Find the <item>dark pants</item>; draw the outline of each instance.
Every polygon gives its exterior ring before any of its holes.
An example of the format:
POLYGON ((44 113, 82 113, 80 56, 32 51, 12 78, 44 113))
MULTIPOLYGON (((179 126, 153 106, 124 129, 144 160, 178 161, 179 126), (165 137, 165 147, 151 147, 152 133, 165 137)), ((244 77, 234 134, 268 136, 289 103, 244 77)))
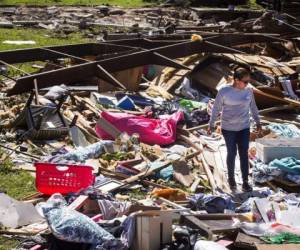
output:
POLYGON ((249 169, 249 164, 248 153, 249 145, 250 129, 249 128, 239 131, 231 131, 222 129, 222 133, 224 137, 227 149, 227 161, 228 175, 229 181, 234 180, 235 162, 236 155, 238 149, 240 160, 240 165, 242 174, 243 182, 247 182, 248 181, 249 169))

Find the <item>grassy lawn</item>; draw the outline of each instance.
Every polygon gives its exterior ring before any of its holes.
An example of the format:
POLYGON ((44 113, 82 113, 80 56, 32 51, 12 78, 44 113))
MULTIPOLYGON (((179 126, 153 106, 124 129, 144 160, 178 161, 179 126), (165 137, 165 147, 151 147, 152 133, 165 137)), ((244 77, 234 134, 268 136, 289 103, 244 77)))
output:
MULTIPOLYGON (((15 29, 0 29, 0 51, 5 50, 10 50, 26 48, 47 46, 56 45, 71 44, 87 42, 90 40, 83 37, 83 34, 79 33, 73 33, 67 36, 61 38, 46 30, 28 29, 17 28, 15 29), (37 43, 34 45, 14 45, 2 44, 6 40, 32 40, 37 43)), ((17 199, 19 199, 35 191, 34 179, 31 175, 24 171, 15 171, 11 170, 12 163, 8 160, 3 163, 0 163, 0 191, 5 191, 9 195, 17 199)), ((4 152, 0 151, 0 160, 4 152)))
POLYGON ((92 5, 96 5, 107 4, 120 6, 125 7, 137 7, 142 6, 146 3, 142 0, 47 0, 43 1, 39 0, 0 0, 0 5, 10 5, 21 4, 42 5, 92 5))
MULTIPOLYGON (((20 28, 10 29, 0 29, 0 51, 5 50, 11 50, 27 48, 48 46, 57 45, 71 44, 82 43, 91 41, 91 39, 85 38, 82 33, 72 33, 67 36, 65 35, 55 34, 46 30, 32 29, 24 29, 20 28), (37 43, 34 45, 20 45, 2 44, 6 40, 32 40, 37 43)), ((37 70, 31 67, 32 63, 23 64, 18 67, 28 73, 33 72, 37 70)), ((43 63, 36 62, 42 65, 43 63)))
POLYGON ((261 6, 257 4, 256 5, 256 0, 251 0, 247 1, 249 2, 247 6, 252 9, 262 9, 262 6, 261 6))
MULTIPOLYGON (((13 166, 12 162, 8 159, 3 162, 1 162, 0 167, 0 188, 1 192, 4 192, 8 195, 16 199, 20 199, 36 192, 35 183, 35 179, 29 173, 24 171, 12 170, 12 166, 13 166)), ((12 249, 18 245, 18 241, 14 239, 7 238, 0 235, 0 250, 8 250, 12 249)), ((0 151, 0 160, 3 155, 3 151, 0 151)))
MULTIPOLYGON (((18 199, 24 198, 26 196, 36 193, 35 182, 35 178, 27 172, 22 170, 16 170, 12 169, 13 165, 13 164, 9 158, 4 161, 2 160, 1 159, 0 168, 0 191, 5 193, 13 198, 18 199)), ((0 149, 0 159, 5 158, 7 158, 5 153, 4 153, 0 149)))
POLYGON ((0 50, 11 50, 24 48, 37 47, 56 45, 71 44, 87 42, 90 40, 83 37, 83 34, 79 33, 73 33, 66 36, 60 36, 52 31, 43 30, 35 29, 28 29, 20 28, 8 29, 0 28, 0 50), (32 40, 37 43, 34 45, 16 45, 2 44, 6 40, 32 40))
POLYGON ((20 243, 16 240, 14 240, 6 237, 0 236, 0 250, 10 250, 15 248, 20 243))

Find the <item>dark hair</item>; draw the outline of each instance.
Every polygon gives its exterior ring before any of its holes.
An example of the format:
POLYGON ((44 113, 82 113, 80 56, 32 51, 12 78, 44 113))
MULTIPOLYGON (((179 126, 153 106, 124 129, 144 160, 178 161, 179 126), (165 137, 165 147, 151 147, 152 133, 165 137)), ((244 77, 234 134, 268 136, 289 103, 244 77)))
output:
POLYGON ((248 69, 241 67, 237 67, 239 68, 234 69, 234 73, 233 78, 238 80, 242 80, 245 76, 249 76, 250 75, 250 71, 248 69))

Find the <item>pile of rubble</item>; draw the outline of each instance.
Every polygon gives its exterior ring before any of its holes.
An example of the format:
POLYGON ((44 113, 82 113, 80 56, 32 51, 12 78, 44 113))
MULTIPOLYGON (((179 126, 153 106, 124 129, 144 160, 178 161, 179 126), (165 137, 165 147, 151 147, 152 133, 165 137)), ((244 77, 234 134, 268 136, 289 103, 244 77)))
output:
MULTIPOLYGON (((300 35, 297 20, 287 15, 270 12, 235 11, 194 9, 183 12, 167 9, 158 9, 160 14, 153 18, 159 25, 149 22, 152 10, 130 10, 132 21, 139 19, 140 32, 107 33, 104 42, 26 49, 0 52, 1 80, 0 124, 1 128, 0 147, 10 158, 15 168, 35 173, 37 193, 18 201, 2 193, 0 201, 1 234, 23 239, 18 249, 156 249, 278 249, 278 243, 290 249, 298 249, 300 241, 300 223, 293 218, 299 215, 300 160, 299 81, 300 35), (260 133, 251 125, 251 141, 249 153, 254 190, 250 192, 231 192, 227 182, 226 147, 220 129, 211 135, 206 132, 214 99, 219 89, 232 81, 233 68, 242 66, 251 70, 251 84, 259 110, 264 130, 260 133), (25 62, 37 70, 30 74, 18 68, 25 62), (165 17, 176 12, 170 21, 165 17)), ((80 15, 90 18, 99 15, 110 18, 112 14, 102 14, 100 8, 86 11, 83 7, 80 15)), ((41 17, 52 11, 58 11, 64 19, 68 9, 48 8, 36 13, 39 26, 41 17)), ((235 172, 239 190, 242 182, 240 170, 235 172)), ((16 9, 12 9, 12 19, 5 20, 14 23, 16 9)), ((70 11, 67 17, 71 20, 78 11, 70 11)))
POLYGON ((172 8, 167 9, 155 8, 124 9, 108 6, 86 7, 29 7, 4 7, 0 8, 0 27, 6 28, 23 27, 31 27, 50 30, 57 32, 62 30, 66 33, 77 32, 81 30, 97 28, 101 30, 105 30, 114 29, 122 31, 131 31, 150 30, 151 27, 162 26, 168 23, 175 21, 182 25, 188 24, 192 25, 195 20, 196 22, 196 15, 195 11, 183 9, 179 10, 172 8))

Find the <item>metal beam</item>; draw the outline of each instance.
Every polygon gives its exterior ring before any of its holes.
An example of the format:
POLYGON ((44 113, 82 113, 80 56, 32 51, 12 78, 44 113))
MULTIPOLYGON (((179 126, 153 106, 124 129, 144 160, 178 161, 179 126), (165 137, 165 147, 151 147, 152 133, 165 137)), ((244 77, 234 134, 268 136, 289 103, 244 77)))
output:
POLYGON ((61 55, 57 53, 50 53, 45 49, 47 49, 77 57, 91 56, 92 55, 96 56, 100 54, 105 55, 118 54, 116 53, 128 51, 130 49, 127 47, 113 44, 105 43, 88 43, 84 44, 79 44, 59 46, 44 47, 44 51, 40 48, 24 49, 4 51, 0 52, 0 60, 10 64, 21 63, 36 61, 40 61, 53 60, 61 57, 61 55))
POLYGON ((115 85, 120 85, 116 79, 106 74, 107 73, 115 72, 149 64, 154 64, 182 69, 186 69, 188 68, 165 57, 151 51, 140 51, 130 55, 126 55, 94 62, 90 62, 61 69, 44 72, 28 76, 19 78, 13 88, 8 91, 9 96, 29 91, 34 88, 33 80, 37 79, 39 83, 39 87, 42 88, 49 87, 55 84, 70 84, 90 78, 96 75, 105 80, 115 85), (102 70, 100 72, 97 64, 101 66, 102 70))
POLYGON ((253 43, 275 42, 286 42, 287 40, 276 37, 270 35, 252 34, 221 34, 216 36, 210 37, 208 37, 204 40, 208 41, 213 42, 217 44, 228 46, 234 46, 253 43))
POLYGON ((53 53, 59 55, 60 55, 65 58, 72 58, 76 60, 78 60, 82 62, 87 62, 91 61, 80 57, 79 57, 72 55, 67 54, 62 52, 60 52, 47 48, 40 48, 41 50, 45 50, 51 53, 53 53))
POLYGON ((108 41, 109 44, 113 44, 118 45, 136 47, 146 49, 152 49, 156 48, 170 45, 179 43, 181 41, 175 40, 166 40, 160 41, 150 40, 152 37, 147 37, 150 38, 150 39, 142 38, 129 39, 113 40, 108 41))
POLYGON ((122 89, 126 89, 126 87, 115 78, 108 72, 102 67, 98 64, 97 66, 98 70, 98 74, 97 72, 98 77, 110 83, 114 83, 112 84, 117 87, 121 87, 122 89))
POLYGON ((0 61, 0 65, 4 65, 8 67, 10 67, 20 72, 21 72, 26 75, 30 75, 30 74, 20 69, 13 65, 7 63, 1 60, 0 61))
MULTIPOLYGON (((240 51, 223 46, 222 46, 209 42, 192 42, 190 41, 167 46, 145 51, 136 52, 129 55, 125 55, 88 63, 77 65, 67 68, 44 72, 18 79, 14 87, 8 91, 8 95, 14 95, 29 91, 34 88, 33 80, 37 78, 40 88, 49 87, 53 85, 64 83, 68 85, 80 81, 84 80, 99 74, 99 68, 96 66, 99 65, 106 71, 110 73, 145 65, 154 64, 173 67, 183 69, 187 69, 187 67, 181 65, 171 60, 171 59, 183 57, 203 52, 228 53, 243 53, 240 51)), ((113 80, 113 85, 117 82, 113 80)))
POLYGON ((159 65, 163 65, 168 67, 172 67, 174 68, 190 70, 190 68, 171 59, 165 56, 161 55, 156 52, 153 52, 152 55, 153 59, 152 59, 155 63, 155 64, 159 65))

